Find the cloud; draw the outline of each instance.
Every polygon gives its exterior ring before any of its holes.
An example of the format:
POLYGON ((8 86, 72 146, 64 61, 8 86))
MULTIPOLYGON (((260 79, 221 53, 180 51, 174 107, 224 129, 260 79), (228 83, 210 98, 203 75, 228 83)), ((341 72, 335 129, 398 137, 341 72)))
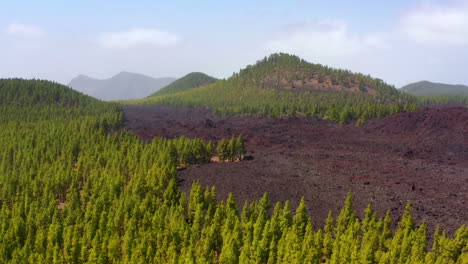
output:
POLYGON ((36 37, 40 37, 44 35, 44 31, 39 27, 34 25, 28 25, 17 23, 12 23, 7 27, 6 32, 7 34, 23 37, 33 38, 36 37))
POLYGON ((103 46, 109 48, 121 49, 125 49, 137 46, 146 45, 161 47, 165 47, 172 46, 176 44, 180 41, 180 37, 174 34, 166 32, 153 29, 134 29, 134 30, 123 32, 114 32, 106 33, 102 34, 99 38, 99 43, 103 46))
POLYGON ((361 36, 349 32, 348 26, 345 22, 337 20, 324 20, 315 22, 306 22, 298 24, 290 25, 284 28, 279 37, 275 40, 268 41, 265 45, 267 50, 271 52, 287 52, 296 54, 300 54, 316 56, 344 56, 358 53, 369 48, 389 48, 385 41, 385 34, 377 34, 361 36))
POLYGON ((468 1, 461 1, 446 5, 435 5, 425 4, 404 14, 401 20, 401 31, 411 39, 419 43, 450 45, 463 45, 468 44, 468 1))

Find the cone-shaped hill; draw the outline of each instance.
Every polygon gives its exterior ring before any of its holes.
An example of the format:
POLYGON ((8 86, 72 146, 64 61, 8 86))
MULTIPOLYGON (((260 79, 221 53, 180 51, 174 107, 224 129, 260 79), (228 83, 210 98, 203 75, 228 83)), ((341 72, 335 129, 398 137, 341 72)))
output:
POLYGON ((278 54, 273 54, 259 61, 253 66, 249 65, 245 69, 241 70, 238 76, 243 79, 255 81, 254 82, 258 88, 280 89, 290 91, 308 92, 312 91, 335 92, 363 93, 367 93, 371 95, 378 95, 386 92, 389 94, 398 94, 397 90, 385 84, 379 79, 374 79, 369 76, 357 73, 353 73, 347 70, 335 69, 323 65, 310 63, 296 56, 282 53, 278 54))
POLYGON ((381 117, 401 111, 414 109, 418 107, 412 104, 414 97, 404 93, 378 79, 372 78, 370 76, 311 63, 305 61, 296 56, 281 53, 271 55, 259 61, 254 65, 250 65, 226 80, 221 80, 204 87, 174 94, 170 94, 133 101, 127 103, 140 104, 161 104, 174 106, 211 108, 215 113, 226 115, 267 115, 272 117, 300 115, 321 118, 343 123, 359 118, 363 119, 381 117))
POLYGON ((200 72, 192 72, 180 78, 156 92, 149 96, 149 97, 165 95, 172 94, 206 86, 211 84, 217 81, 217 79, 200 72))

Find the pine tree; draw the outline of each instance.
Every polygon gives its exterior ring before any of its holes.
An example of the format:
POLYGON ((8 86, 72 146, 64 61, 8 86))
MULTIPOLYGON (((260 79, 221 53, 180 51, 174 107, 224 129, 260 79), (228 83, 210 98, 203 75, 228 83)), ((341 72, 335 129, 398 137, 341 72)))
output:
POLYGON ((297 233, 298 238, 302 240, 304 237, 306 231, 306 227, 311 224, 310 221, 305 203, 304 197, 302 197, 300 202, 296 210, 296 213, 293 218, 293 228, 297 233))
POLYGON ((350 191, 347 195, 346 199, 345 204, 336 220, 336 226, 335 231, 337 236, 338 236, 344 233, 350 226, 354 224, 355 218, 354 209, 353 211, 352 195, 350 191))
POLYGON ((228 147, 228 157, 229 161, 234 162, 236 158, 238 149, 237 141, 235 137, 234 136, 229 140, 228 147))
POLYGON ((239 160, 242 160, 246 154, 245 143, 243 138, 242 135, 240 135, 237 137, 237 141, 236 145, 237 147, 237 152, 236 152, 238 161, 239 160))
POLYGON ((229 153, 228 142, 224 139, 222 139, 222 140, 218 142, 217 151, 218 156, 220 160, 220 161, 224 161, 229 158, 229 153))

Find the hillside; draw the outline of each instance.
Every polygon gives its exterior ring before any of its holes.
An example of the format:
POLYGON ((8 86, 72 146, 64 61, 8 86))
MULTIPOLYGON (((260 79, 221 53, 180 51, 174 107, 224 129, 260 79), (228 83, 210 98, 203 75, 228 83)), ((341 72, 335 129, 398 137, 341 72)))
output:
POLYGON ((164 87, 158 91, 149 96, 151 97, 156 96, 166 95, 186 91, 195 88, 203 87, 213 83, 217 81, 217 79, 200 72, 193 72, 188 74, 183 77, 176 80, 170 84, 164 87))
POLYGON ((105 116, 109 112, 115 112, 120 116, 122 111, 121 106, 114 103, 107 103, 83 94, 68 87, 54 82, 43 80, 9 79, 0 79, 0 123, 13 121, 32 122, 49 120, 53 120, 68 123, 71 116, 105 116))
POLYGON ((43 80, 10 79, 0 79, 0 105, 13 105, 17 106, 21 105, 25 106, 32 105, 49 105, 82 106, 98 103, 99 100, 83 94, 68 87, 54 82, 43 80))
POLYGON ((142 100, 128 101, 127 104, 155 104, 188 107, 196 107, 211 108, 213 112, 225 115, 265 115, 273 117, 303 115, 326 119, 337 122, 345 123, 362 117, 362 119, 381 117, 404 110, 416 109, 416 105, 408 104, 415 100, 412 96, 403 93, 379 79, 375 79, 365 75, 344 70, 334 69, 324 66, 307 62, 296 56, 281 53, 271 55, 258 62, 254 65, 250 65, 226 80, 221 80, 209 86, 178 93, 146 98, 142 100))
POLYGON ((413 83, 403 86, 401 90, 408 93, 416 95, 459 95, 468 96, 468 86, 462 85, 455 85, 440 83, 435 83, 427 81, 422 81, 413 83))
POLYGON ((174 81, 176 78, 154 78, 139 74, 126 72, 122 72, 108 79, 101 80, 89 77, 84 75, 80 75, 72 80, 68 85, 72 88, 76 90, 105 101, 120 100, 126 100, 143 98, 158 90, 174 81))
POLYGON ((379 84, 377 79, 372 79, 368 76, 353 73, 347 70, 335 69, 320 65, 310 63, 296 56, 285 54, 273 54, 259 61, 253 66, 249 65, 238 74, 240 78, 246 80, 253 80, 257 86, 262 88, 279 89, 293 91, 325 91, 359 93, 366 93, 374 95, 379 93, 378 88, 379 84))

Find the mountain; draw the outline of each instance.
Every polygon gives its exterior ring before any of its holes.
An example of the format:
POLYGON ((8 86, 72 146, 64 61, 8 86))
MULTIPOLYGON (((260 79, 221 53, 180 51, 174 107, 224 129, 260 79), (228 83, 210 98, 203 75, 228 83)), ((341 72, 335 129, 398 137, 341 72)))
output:
POLYGON ((149 97, 171 94, 186 91, 195 88, 206 86, 213 83, 219 79, 212 77, 200 72, 192 72, 179 79, 178 79, 165 87, 154 93, 149 97))
POLYGON ((435 83, 427 81, 422 81, 414 83, 402 87, 401 90, 408 93, 416 95, 461 95, 468 96, 468 86, 462 85, 455 85, 439 83, 435 83))
POLYGON ((125 100, 143 98, 165 86, 173 82, 176 78, 154 78, 139 74, 127 72, 122 72, 108 79, 101 80, 82 75, 78 76, 70 81, 69 86, 74 89, 99 99, 108 101, 115 100, 125 100))
POLYGON ((367 75, 310 63, 293 55, 281 53, 271 55, 259 61, 254 65, 249 65, 226 80, 220 80, 208 86, 177 93, 160 96, 149 97, 144 99, 125 102, 129 104, 150 104, 167 105, 181 107, 196 107, 209 108, 215 113, 223 115, 252 115, 278 117, 299 115, 320 118, 342 123, 357 119, 378 118, 401 111, 416 109, 416 105, 412 104, 415 100, 414 96, 404 93, 380 80, 367 75))

